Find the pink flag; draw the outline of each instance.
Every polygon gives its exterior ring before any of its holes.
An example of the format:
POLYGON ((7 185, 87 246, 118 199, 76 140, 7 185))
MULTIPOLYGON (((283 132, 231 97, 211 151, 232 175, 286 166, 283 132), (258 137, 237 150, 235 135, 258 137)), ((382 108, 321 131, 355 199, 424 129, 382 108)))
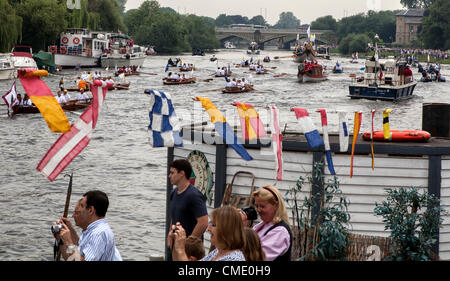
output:
POLYGON ((282 180, 283 163, 282 154, 282 135, 280 131, 279 124, 279 115, 278 108, 275 106, 270 106, 271 120, 271 125, 270 123, 271 128, 272 140, 272 146, 275 157, 276 163, 277 177, 276 179, 280 181, 282 180))
POLYGON ((38 165, 36 169, 46 176, 52 182, 89 143, 91 137, 97 121, 99 113, 103 104, 108 88, 107 83, 99 81, 94 81, 91 90, 93 97, 92 105, 81 115, 79 119, 72 124, 70 131, 61 135, 48 151, 38 165), (102 86, 102 91, 100 94, 97 87, 102 86))

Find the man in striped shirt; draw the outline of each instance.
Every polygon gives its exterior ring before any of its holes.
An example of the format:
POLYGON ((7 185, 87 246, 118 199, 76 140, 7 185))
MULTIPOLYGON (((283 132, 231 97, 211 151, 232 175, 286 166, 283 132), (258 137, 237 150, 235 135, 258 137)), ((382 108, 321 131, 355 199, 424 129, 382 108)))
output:
POLYGON ((62 257, 66 260, 97 261, 121 261, 122 259, 119 252, 116 247, 113 233, 107 222, 105 216, 109 205, 109 201, 107 195, 101 191, 96 190, 85 193, 82 198, 77 202, 73 216, 76 225, 82 229, 82 235, 79 237, 69 218, 63 217, 54 224, 61 223, 63 227, 59 234, 55 235, 56 239, 60 237, 64 244, 61 248, 62 257))

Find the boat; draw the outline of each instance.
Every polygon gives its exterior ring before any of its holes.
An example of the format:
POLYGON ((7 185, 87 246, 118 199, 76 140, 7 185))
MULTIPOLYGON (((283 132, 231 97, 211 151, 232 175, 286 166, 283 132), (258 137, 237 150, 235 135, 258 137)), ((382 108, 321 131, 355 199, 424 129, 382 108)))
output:
POLYGON ((180 67, 179 70, 181 72, 188 72, 196 69, 194 68, 196 67, 191 66, 189 67, 180 67))
POLYGON ((138 71, 125 72, 121 71, 117 71, 114 73, 115 77, 116 77, 123 73, 124 73, 125 76, 133 76, 142 74, 138 71))
POLYGON ((16 71, 13 62, 11 58, 12 54, 6 53, 8 54, 0 54, 0 80, 3 80, 14 79, 16 71))
POLYGON ((354 63, 353 64, 359 63, 358 58, 358 53, 357 51, 354 55, 352 52, 352 60, 351 58, 350 63, 354 63))
POLYGON ((13 63, 16 70, 18 69, 25 68, 31 68, 36 69, 38 68, 36 63, 34 59, 33 58, 32 48, 31 46, 21 45, 17 45, 13 47, 12 52, 11 50, 12 55, 11 59, 13 63))
POLYGON ((198 55, 199 56, 204 56, 205 54, 204 50, 197 48, 192 50, 192 55, 194 56, 198 55))
POLYGON ((154 51, 154 46, 148 46, 145 50, 145 54, 148 56, 155 55, 156 53, 155 49, 154 51))
MULTIPOLYGON (((92 101, 92 97, 88 103, 79 103, 75 100, 70 101, 70 102, 65 104, 61 104, 61 108, 65 111, 74 111, 84 109, 91 105, 92 101)), ((21 106, 17 105, 13 107, 13 110, 14 114, 27 114, 40 113, 39 109, 35 106, 21 106)))
POLYGON ((224 47, 227 49, 235 49, 236 47, 232 42, 228 41, 227 40, 224 44, 224 47))
POLYGON ((318 64, 316 63, 318 62, 311 62, 306 61, 299 64, 298 69, 297 77, 299 82, 303 83, 310 82, 318 82, 323 81, 328 79, 327 73, 324 70, 322 65, 318 64))
POLYGON ((260 53, 260 52, 259 48, 258 43, 257 43, 253 41, 254 42, 251 42, 248 48, 247 53, 249 55, 259 55, 260 53))
POLYGON ((270 58, 271 57, 267 56, 263 58, 263 62, 270 62, 270 58))
POLYGON ((338 74, 343 73, 343 69, 338 61, 335 66, 333 68, 332 72, 338 74))
POLYGON ((112 88, 109 90, 128 90, 130 85, 130 82, 126 82, 128 83, 118 83, 114 84, 112 88))
POLYGON ((216 58, 214 54, 210 59, 210 61, 214 62, 215 61, 217 60, 217 56, 216 58))
POLYGON ((331 59, 329 53, 329 46, 324 45, 320 45, 316 47, 316 57, 317 57, 329 60, 331 59))
POLYGON ((388 100, 391 101, 401 99, 411 98, 417 82, 409 78, 410 77, 405 78, 404 71, 406 68, 406 61, 396 61, 392 58, 384 59, 379 59, 377 62, 374 56, 365 60, 365 64, 364 77, 352 77, 352 81, 349 87, 349 95, 352 99, 357 98, 388 100))
POLYGON ((233 94, 248 92, 253 91, 254 89, 252 85, 246 85, 244 88, 236 86, 230 87, 225 87, 222 91, 222 93, 233 94))
POLYGON ((227 72, 222 75, 223 74, 220 74, 214 73, 215 77, 221 77, 230 76, 232 73, 232 71, 228 71, 227 69, 227 72))
POLYGON ((145 48, 139 45, 135 45, 132 39, 128 35, 117 33, 113 33, 109 38, 109 48, 100 56, 101 66, 102 68, 111 67, 142 66, 147 56, 145 52, 145 48))
POLYGON ((303 45, 297 44, 293 53, 293 61, 298 63, 302 63, 308 59, 312 61, 316 59, 316 53, 313 49, 312 44, 311 42, 305 42, 303 45))
POLYGON ((50 50, 54 55, 54 64, 63 68, 91 68, 100 66, 100 58, 103 53, 109 51, 109 39, 110 33, 94 31, 90 31, 84 28, 69 28, 60 34, 59 50, 55 45, 50 50))
MULTIPOLYGON (((431 135, 429 132, 421 130, 405 130, 401 131, 397 130, 390 130, 390 138, 385 139, 383 130, 375 130, 373 133, 373 141, 400 142, 426 142, 430 139, 431 135)), ((371 131, 367 131, 363 133, 363 140, 371 140, 371 131)))
POLYGON ((163 82, 164 85, 172 85, 187 84, 194 83, 196 82, 196 78, 192 77, 194 78, 177 79, 169 79, 165 78, 163 82))

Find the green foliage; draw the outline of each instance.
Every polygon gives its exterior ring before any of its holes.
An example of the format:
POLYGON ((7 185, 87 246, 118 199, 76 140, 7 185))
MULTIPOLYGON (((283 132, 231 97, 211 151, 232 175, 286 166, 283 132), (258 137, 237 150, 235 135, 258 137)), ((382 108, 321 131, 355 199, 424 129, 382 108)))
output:
POLYGON ((13 46, 17 43, 21 41, 22 31, 22 17, 18 16, 12 6, 8 2, 7 0, 0 0, 0 52, 10 52, 13 46))
POLYGON ((286 192, 286 202, 292 204, 294 224, 298 226, 302 232, 305 240, 304 246, 305 252, 300 254, 299 260, 344 260, 349 243, 349 232, 347 228, 350 220, 350 216, 348 212, 348 202, 340 189, 338 180, 336 176, 324 183, 323 166, 323 162, 316 162, 313 167, 313 173, 307 178, 312 187, 323 185, 323 191, 309 197, 304 196, 302 205, 298 206, 298 202, 301 190, 305 184, 305 180, 301 175, 295 184, 297 185, 286 192), (316 217, 312 215, 317 212, 316 217))
POLYGON ((431 6, 436 0, 400 0, 400 3, 404 6, 410 8, 426 8, 431 6))
POLYGON ((311 23, 311 29, 324 30, 329 30, 336 31, 337 29, 337 21, 331 15, 327 15, 327 16, 317 18, 316 20, 311 23))
POLYGON ((356 52, 362 52, 366 51, 368 44, 372 40, 365 34, 350 34, 343 38, 339 44, 339 49, 340 53, 344 54, 348 54, 356 52))
POLYGON ((273 26, 274 28, 285 29, 294 29, 300 27, 301 23, 299 19, 295 17, 293 13, 291 12, 283 12, 279 15, 279 19, 277 23, 273 26))
POLYGON ((420 261, 432 259, 432 246, 436 241, 438 230, 443 220, 441 216, 445 211, 439 206, 439 199, 433 195, 429 195, 426 191, 420 194, 415 186, 410 188, 386 189, 388 195, 387 201, 383 201, 381 205, 377 203, 374 210, 375 214, 383 217, 383 221, 386 225, 384 229, 392 231, 390 236, 393 240, 391 247, 392 256, 385 258, 389 260, 408 261, 420 261))
POLYGON ((435 2, 429 9, 426 16, 423 17, 422 22, 422 30, 420 34, 420 37, 426 48, 446 50, 450 49, 450 26, 449 22, 450 14, 450 5, 448 0, 436 0, 435 2))

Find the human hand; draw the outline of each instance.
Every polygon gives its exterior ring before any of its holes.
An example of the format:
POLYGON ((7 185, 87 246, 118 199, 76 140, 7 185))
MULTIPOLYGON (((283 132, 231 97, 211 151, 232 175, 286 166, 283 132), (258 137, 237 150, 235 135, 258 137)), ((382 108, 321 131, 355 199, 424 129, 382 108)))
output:
POLYGON ((185 251, 186 237, 186 233, 184 229, 178 221, 173 232, 174 240, 173 239, 174 246, 174 250, 179 253, 184 253, 185 251))
POLYGON ((70 230, 67 225, 63 222, 62 223, 63 228, 60 231, 59 235, 64 244, 65 245, 69 245, 73 244, 71 235, 70 230))

